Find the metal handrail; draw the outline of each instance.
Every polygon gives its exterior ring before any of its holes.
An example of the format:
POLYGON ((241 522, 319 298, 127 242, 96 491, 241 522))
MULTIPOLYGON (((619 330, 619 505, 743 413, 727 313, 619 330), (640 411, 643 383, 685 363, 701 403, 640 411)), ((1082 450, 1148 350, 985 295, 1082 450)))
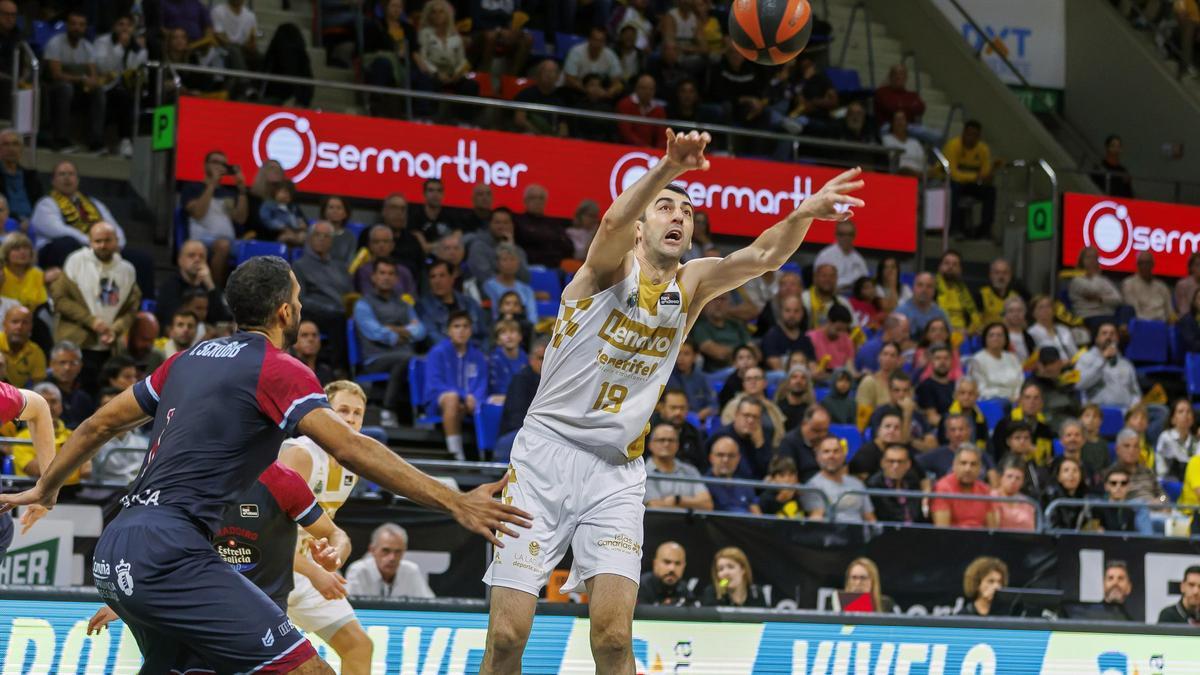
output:
POLYGON ((942 254, 949 249, 949 241, 952 211, 952 207, 950 190, 951 174, 951 166, 948 159, 938 147, 931 147, 931 151, 935 159, 939 164, 944 172, 945 182, 944 216, 942 232, 942 254))
POLYGON ((832 506, 835 517, 839 503, 848 495, 859 495, 869 497, 875 496, 884 497, 908 497, 924 499, 943 499, 969 501, 985 501, 1005 503, 1014 503, 1030 505, 1035 515, 1035 532, 1043 532, 1043 515, 1039 504, 1027 496, 1019 495, 1012 497, 985 495, 971 495, 952 493, 927 492, 919 490, 894 490, 870 488, 860 490, 849 490, 841 494, 832 506))
POLYGON ((838 68, 844 68, 851 39, 851 34, 860 10, 862 11, 864 28, 867 42, 868 70, 868 80, 870 89, 875 90, 875 66, 872 34, 867 6, 865 2, 861 0, 852 7, 850 16, 847 22, 843 45, 838 64, 838 68))
MULTIPOLYGON (((1200 181, 1153 176, 1135 175, 1131 173, 1129 177, 1136 184, 1164 185, 1171 186, 1173 194, 1171 201, 1175 203, 1183 203, 1183 187, 1200 188, 1200 181)), ((1110 193, 1110 177, 1123 174, 1105 169, 1101 164, 1090 169, 1069 167, 1059 167, 1055 171, 1086 176, 1089 180, 1096 175, 1104 175, 1106 184, 1103 188, 1104 193, 1110 193)))
POLYGON ((943 127, 942 138, 944 140, 949 138, 950 131, 956 112, 965 120, 966 117, 965 108, 961 103, 953 103, 950 107, 943 127))
MULTIPOLYGON (((612 122, 627 122, 645 125, 686 129, 695 128, 695 123, 683 120, 659 119, 613 113, 603 113, 566 107, 407 89, 261 73, 249 71, 156 61, 150 61, 145 67, 155 69, 166 67, 174 73, 196 73, 308 86, 317 86, 365 93, 408 97, 441 102, 456 103, 508 110, 516 110, 612 122)), ((748 129, 720 124, 704 124, 704 130, 714 133, 789 142, 813 148, 866 153, 889 157, 902 151, 896 148, 887 148, 877 145, 827 139, 818 139, 775 132, 748 129)))
MULTIPOLYGON (((1113 502, 1101 499, 1058 498, 1051 501, 1044 510, 1044 519, 1047 524, 1052 522, 1053 513, 1061 507, 1066 506, 1082 506, 1090 509, 1155 510, 1161 510, 1165 508, 1195 512, 1200 512, 1200 505, 1167 503, 1159 504, 1137 501, 1113 502)), ((1135 536, 1143 533, 1126 531, 1116 532, 1096 532, 1088 531, 1088 534, 1111 534, 1119 536, 1135 536)), ((1078 531, 1078 528, 1055 528, 1047 526, 1044 531, 1051 532, 1057 532, 1078 531)), ((1159 536, 1153 532, 1151 536, 1159 536)))

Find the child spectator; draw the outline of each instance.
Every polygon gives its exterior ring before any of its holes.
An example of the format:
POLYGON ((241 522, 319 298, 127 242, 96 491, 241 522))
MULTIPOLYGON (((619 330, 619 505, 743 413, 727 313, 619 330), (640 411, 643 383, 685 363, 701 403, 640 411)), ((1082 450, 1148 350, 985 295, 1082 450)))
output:
POLYGON ((716 412, 717 397, 704 374, 696 365, 696 358, 698 351, 696 344, 690 340, 685 340, 680 347, 674 370, 668 382, 668 389, 681 389, 687 394, 690 411, 695 413, 703 421, 716 412))
POLYGON ((844 368, 839 368, 833 372, 833 383, 831 388, 822 403, 829 413, 831 424, 851 424, 856 423, 857 410, 856 401, 851 391, 852 377, 849 371, 844 368))
POLYGON ((852 310, 855 325, 861 328, 869 328, 873 330, 878 330, 885 316, 879 306, 875 283, 874 279, 868 276, 861 276, 853 283, 852 294, 849 300, 852 310))
POLYGON ((488 365, 486 356, 470 342, 473 330, 470 315, 461 309, 450 312, 445 338, 431 349, 426 358, 427 366, 425 393, 429 415, 441 415, 448 449, 456 460, 464 460, 462 429, 464 418, 469 419, 486 395, 488 380, 488 365))
POLYGON ((285 180, 275 187, 270 199, 263 201, 258 214, 263 227, 275 235, 278 241, 292 247, 303 246, 307 231, 307 222, 298 205, 294 203, 295 195, 295 185, 291 180, 285 180))
POLYGON ((526 317, 524 305, 517 292, 510 291, 503 294, 500 299, 499 306, 498 320, 512 320, 517 322, 521 330, 523 344, 532 344, 534 332, 534 326, 526 317))
MULTIPOLYGON (((805 515, 799 501, 799 494, 793 489, 785 490, 765 490, 763 494, 759 499, 760 506, 764 515, 775 515, 781 518, 792 519, 803 519, 805 515)), ((783 485, 795 485, 800 483, 797 469, 794 461, 789 457, 777 455, 773 457, 769 466, 765 482, 783 485)))
POLYGON ((524 312, 528 320, 536 325, 538 319, 535 295, 530 285, 517 279, 517 274, 520 268, 520 259, 516 245, 505 242, 496 246, 497 263, 495 276, 484 282, 483 291, 492 304, 494 317, 499 317, 499 306, 501 297, 507 292, 516 292, 524 307, 524 312))
POLYGON ((522 341, 520 324, 510 319, 501 319, 494 325, 494 347, 488 361, 488 401, 492 403, 503 403, 507 391, 512 378, 518 372, 528 363, 528 355, 521 347, 522 341))

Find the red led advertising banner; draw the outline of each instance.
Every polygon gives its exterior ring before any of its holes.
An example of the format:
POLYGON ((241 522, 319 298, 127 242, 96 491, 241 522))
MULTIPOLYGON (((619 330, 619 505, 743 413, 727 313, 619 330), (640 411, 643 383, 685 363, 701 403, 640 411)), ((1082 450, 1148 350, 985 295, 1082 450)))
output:
MULTIPOLYGON (((424 180, 436 177, 444 181, 446 206, 470 207, 472 187, 481 181, 492 185, 496 204, 522 211, 522 193, 528 185, 539 184, 548 189, 547 215, 570 218, 581 200, 594 199, 603 209, 659 159, 659 151, 631 146, 407 122, 384 119, 185 97, 179 103, 176 172, 178 180, 202 181, 204 154, 219 149, 252 180, 265 160, 276 159, 300 192, 374 199, 399 191, 411 201, 419 201, 424 180)), ((680 180, 697 208, 708 212, 714 233, 754 236, 781 219, 841 170, 820 166, 712 156, 710 171, 686 173, 680 180)), ((916 250, 917 181, 913 178, 868 172, 860 195, 868 205, 856 211, 857 247, 908 252, 916 250)), ((808 242, 827 243, 833 240, 833 223, 817 222, 808 235, 808 242)))
POLYGON ((1073 193, 1065 193, 1063 199, 1062 239, 1063 243, 1062 264, 1071 267, 1077 264, 1079 252, 1089 245, 1097 249, 1101 266, 1108 271, 1136 272, 1136 259, 1139 252, 1150 251, 1155 257, 1154 275, 1181 277, 1186 275, 1188 257, 1200 250, 1200 207, 1150 201, 1073 193))

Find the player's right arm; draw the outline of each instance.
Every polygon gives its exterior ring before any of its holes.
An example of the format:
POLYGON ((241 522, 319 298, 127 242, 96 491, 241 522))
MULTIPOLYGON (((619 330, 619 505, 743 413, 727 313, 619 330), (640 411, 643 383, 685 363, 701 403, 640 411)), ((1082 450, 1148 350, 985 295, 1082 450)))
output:
POLYGON ((493 533, 499 531, 510 537, 519 537, 510 524, 527 529, 530 525, 531 515, 513 506, 495 501, 494 496, 503 490, 508 477, 464 493, 452 489, 414 467, 377 441, 354 431, 329 408, 322 407, 311 410, 298 422, 298 433, 309 437, 350 471, 378 484, 388 490, 425 506, 448 512, 465 528, 483 536, 498 548, 505 546, 493 533))

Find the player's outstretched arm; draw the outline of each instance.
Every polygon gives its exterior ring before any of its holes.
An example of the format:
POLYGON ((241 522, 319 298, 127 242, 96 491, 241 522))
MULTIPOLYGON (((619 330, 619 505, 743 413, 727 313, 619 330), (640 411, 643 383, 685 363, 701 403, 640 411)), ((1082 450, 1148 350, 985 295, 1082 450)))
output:
POLYGON ((505 486, 507 478, 481 486, 467 493, 455 491, 409 464, 379 442, 354 431, 329 408, 318 408, 304 416, 298 425, 298 433, 309 437, 349 470, 380 485, 390 491, 426 506, 448 512, 465 528, 483 536, 499 548, 505 546, 494 534, 499 531, 510 537, 519 537, 511 525, 528 529, 532 516, 516 507, 498 502, 495 497, 505 486))
POLYGON ((816 193, 804 200, 799 207, 782 220, 763 232, 749 245, 723 258, 702 258, 689 262, 684 268, 684 285, 698 301, 692 303, 688 318, 693 321, 705 304, 718 295, 734 289, 767 272, 779 269, 793 255, 804 240, 813 220, 845 221, 853 217, 853 207, 864 207, 864 201, 849 194, 862 188, 861 167, 843 172, 829 181, 816 193))
MULTIPOLYGON (((49 405, 42 396, 34 391, 20 389, 26 403, 17 418, 28 423, 28 425, 38 467, 48 467, 53 463, 56 453, 54 424, 49 405)), ((22 534, 28 531, 34 523, 47 513, 47 509, 39 504, 31 504, 21 513, 22 534)))

